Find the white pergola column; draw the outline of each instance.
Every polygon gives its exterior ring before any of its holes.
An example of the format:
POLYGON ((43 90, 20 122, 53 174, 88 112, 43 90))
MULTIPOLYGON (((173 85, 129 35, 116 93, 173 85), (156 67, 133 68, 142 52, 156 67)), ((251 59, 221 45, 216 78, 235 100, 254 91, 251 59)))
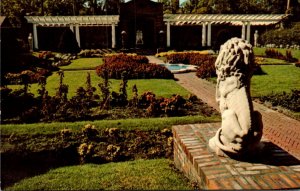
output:
POLYGON ((112 26, 112 48, 115 48, 116 46, 116 36, 115 23, 112 23, 111 28, 112 26))
POLYGON ((250 22, 247 22, 247 40, 250 44, 250 40, 251 28, 250 22))
POLYGON ((170 29, 170 23, 168 20, 167 25, 167 47, 170 47, 171 43, 171 40, 170 35, 171 35, 170 32, 171 34, 170 29))
POLYGON ((246 27, 244 22, 243 21, 242 28, 242 33, 241 37, 244 41, 246 38, 245 39, 246 34, 245 36, 246 32, 246 27))
POLYGON ((76 32, 76 39, 79 47, 81 47, 80 42, 80 35, 79 26, 77 23, 75 28, 76 32))
POLYGON ((202 28, 202 47, 205 47, 206 45, 206 23, 203 23, 202 28))
POLYGON ((209 21, 208 25, 208 29, 207 40, 207 46, 209 46, 210 48, 211 44, 211 24, 209 21))
POLYGON ((70 24, 70 29, 74 34, 74 25, 72 24, 70 24))
POLYGON ((34 45, 34 49, 38 49, 38 39, 37 28, 37 24, 33 24, 33 37, 34 45))

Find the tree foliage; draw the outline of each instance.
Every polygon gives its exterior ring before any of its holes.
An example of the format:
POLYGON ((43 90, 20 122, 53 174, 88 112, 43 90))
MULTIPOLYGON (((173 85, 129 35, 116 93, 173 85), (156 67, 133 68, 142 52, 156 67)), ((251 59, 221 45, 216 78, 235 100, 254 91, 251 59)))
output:
MULTIPOLYGON (((286 12, 287 6, 287 1, 279 0, 188 0, 183 3, 180 12, 185 13, 196 13, 217 14, 282 14, 286 12)), ((300 14, 299 12, 300 2, 297 0, 290 0, 290 8, 289 12, 295 15, 300 14)))
POLYGON ((90 15, 113 14, 119 14, 119 4, 124 0, 1 0, 1 15, 8 17, 11 23, 15 26, 22 24, 21 18, 26 15, 47 15, 51 16, 66 15, 90 15))
MULTIPOLYGON (((26 14, 29 15, 89 15, 114 14, 119 14, 119 9, 120 3, 124 2, 124 0, 1 0, 1 15, 8 16, 12 24, 16 25, 21 23, 20 18, 26 14)), ((164 13, 188 13, 211 14, 282 14, 286 12, 294 15, 294 17, 300 19, 300 4, 299 0, 185 0, 179 8, 179 0, 162 0, 164 7, 164 13), (288 1, 290 5, 289 9, 287 10, 288 1)))

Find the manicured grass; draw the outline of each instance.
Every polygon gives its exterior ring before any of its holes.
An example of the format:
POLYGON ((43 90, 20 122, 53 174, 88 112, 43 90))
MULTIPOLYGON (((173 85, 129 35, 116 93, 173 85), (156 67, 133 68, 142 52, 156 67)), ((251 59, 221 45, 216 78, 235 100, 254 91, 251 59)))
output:
MULTIPOLYGON (((300 50, 288 49, 286 49, 274 48, 279 51, 284 55, 286 54, 286 50, 291 50, 292 54, 292 56, 298 59, 300 59, 300 50)), ((258 56, 265 56, 265 50, 268 48, 262 48, 254 47, 254 54, 258 56)))
POLYGON ((47 173, 23 180, 13 186, 6 189, 7 190, 104 190, 121 190, 125 189, 144 190, 192 190, 193 188, 188 182, 184 175, 176 172, 169 166, 173 163, 167 159, 156 159, 154 160, 138 160, 126 162, 102 164, 102 165, 91 164, 63 167, 51 170, 47 173))
POLYGON ((253 97, 264 96, 262 95, 267 95, 273 92, 276 93, 280 93, 284 91, 289 92, 293 89, 300 89, 300 68, 298 68, 292 65, 282 65, 272 66, 264 65, 260 67, 262 67, 263 71, 267 73, 266 75, 255 75, 252 77, 251 84, 251 93, 253 97))
POLYGON ((104 63, 102 58, 80 58, 78 59, 74 60, 73 59, 71 64, 66 66, 61 66, 60 69, 65 70, 83 70, 90 69, 90 70, 94 69, 98 66, 104 63))
POLYGON ((258 63, 258 64, 263 65, 286 65, 290 64, 290 63, 284 60, 277 59, 271 58, 261 58, 263 59, 259 62, 258 63))
POLYGON ((65 128, 71 129, 73 132, 80 131, 85 126, 83 125, 90 124, 95 125, 96 129, 103 130, 107 128, 117 128, 127 130, 139 129, 144 131, 151 130, 160 130, 166 128, 171 128, 172 125, 189 124, 201 123, 216 122, 221 120, 219 116, 206 117, 202 116, 186 116, 184 117, 177 117, 155 118, 128 119, 112 120, 85 121, 75 122, 60 122, 46 123, 24 124, 2 124, 0 128, 2 135, 9 135, 13 133, 16 134, 54 134, 65 128))
MULTIPOLYGON (((132 88, 135 83, 138 89, 138 93, 141 94, 147 91, 151 91, 159 97, 171 97, 172 94, 179 94, 182 96, 186 96, 190 93, 171 79, 142 79, 138 80, 129 80, 127 89, 129 98, 132 96, 132 88)), ((87 72, 90 72, 92 85, 98 89, 96 93, 100 94, 100 90, 98 84, 102 82, 102 78, 98 77, 95 70, 88 70, 84 71, 64 71, 64 78, 63 82, 69 86, 69 91, 68 96, 69 98, 75 95, 77 90, 80 86, 85 87, 87 72)), ((55 72, 53 75, 47 78, 47 83, 46 88, 50 95, 55 95, 57 86, 59 85, 59 77, 55 72)), ((111 87, 113 91, 119 92, 120 84, 121 80, 117 80, 111 79, 111 87)), ((32 94, 38 95, 37 91, 40 87, 36 84, 32 84, 30 90, 32 94)), ((22 86, 16 85, 12 85, 8 88, 16 89, 22 86)))

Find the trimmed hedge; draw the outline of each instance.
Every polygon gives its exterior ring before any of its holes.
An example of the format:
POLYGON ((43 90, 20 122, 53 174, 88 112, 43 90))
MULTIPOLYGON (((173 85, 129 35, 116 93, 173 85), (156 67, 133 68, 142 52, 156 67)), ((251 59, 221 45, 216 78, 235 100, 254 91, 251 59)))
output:
POLYGON ((166 61, 170 63, 170 64, 175 63, 181 63, 190 65, 194 65, 198 66, 196 73, 196 76, 200 78, 205 78, 216 77, 215 67, 214 64, 216 60, 216 57, 212 55, 195 52, 180 52, 176 53, 172 53, 163 55, 166 57, 166 61))
POLYGON ((119 55, 110 56, 104 58, 104 64, 97 67, 96 69, 96 73, 103 78, 104 78, 107 73, 108 77, 108 78, 119 79, 123 78, 122 77, 122 73, 125 72, 127 73, 127 78, 130 79, 148 79, 152 78, 165 79, 173 79, 174 75, 166 68, 162 66, 155 64, 149 63, 148 59, 144 56, 131 56, 123 54, 119 54, 119 55))
POLYGON ((180 53, 175 53, 166 55, 166 61, 170 63, 170 64, 175 63, 181 63, 190 65, 194 65, 199 66, 203 64, 205 62, 210 62, 214 63, 216 59, 214 56, 206 54, 192 53, 186 52, 188 53, 182 53, 178 52, 180 53))
POLYGON ((214 63, 215 62, 211 62, 207 61, 209 62, 204 62, 203 64, 199 66, 196 72, 196 76, 203 79, 214 77, 218 76, 216 74, 216 69, 214 63))
POLYGON ((290 92, 292 93, 286 93, 286 92, 275 94, 273 93, 269 95, 260 97, 260 100, 264 102, 266 101, 271 103, 273 107, 274 106, 281 106, 295 112, 300 112, 300 90, 295 89, 290 92))

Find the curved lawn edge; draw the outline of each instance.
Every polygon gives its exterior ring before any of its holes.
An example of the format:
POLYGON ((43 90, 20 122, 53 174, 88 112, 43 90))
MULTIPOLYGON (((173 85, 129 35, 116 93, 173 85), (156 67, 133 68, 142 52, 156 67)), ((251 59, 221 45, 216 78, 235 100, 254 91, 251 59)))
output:
POLYGON ((138 129, 146 131, 151 130, 161 130, 165 128, 170 128, 174 125, 189 124, 202 123, 217 122, 221 120, 219 116, 213 116, 209 117, 201 116, 187 116, 183 117, 176 117, 154 118, 128 119, 112 120, 85 121, 75 122, 61 122, 45 123, 23 124, 11 124, 1 125, 0 129, 2 135, 17 134, 53 134, 57 133, 61 130, 66 128, 76 132, 81 130, 86 124, 96 125, 94 126, 99 130, 104 130, 107 128, 117 128, 125 130, 131 130, 138 129))

